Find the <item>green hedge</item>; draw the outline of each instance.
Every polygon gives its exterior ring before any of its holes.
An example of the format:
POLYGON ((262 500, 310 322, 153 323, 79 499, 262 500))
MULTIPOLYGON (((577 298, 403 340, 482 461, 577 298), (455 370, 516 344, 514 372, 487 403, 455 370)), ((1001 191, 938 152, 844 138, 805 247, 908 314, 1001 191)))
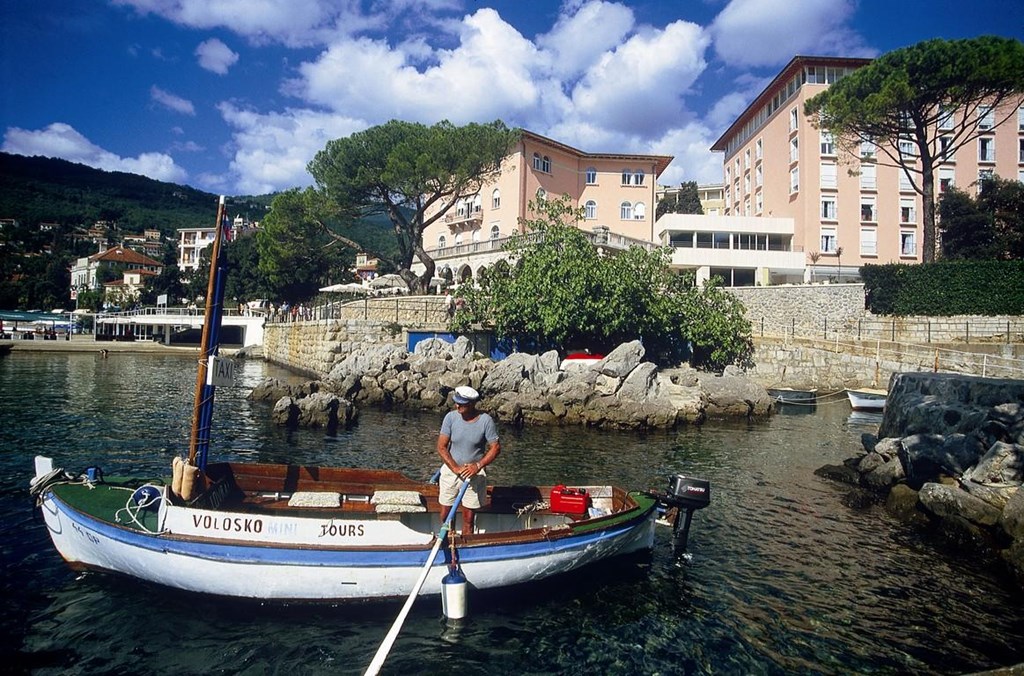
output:
POLYGON ((966 315, 1024 315, 1024 261, 944 261, 930 264, 912 265, 898 264, 868 265, 861 268, 860 272, 865 284, 867 309, 876 314, 901 316, 918 315, 938 316, 966 315))

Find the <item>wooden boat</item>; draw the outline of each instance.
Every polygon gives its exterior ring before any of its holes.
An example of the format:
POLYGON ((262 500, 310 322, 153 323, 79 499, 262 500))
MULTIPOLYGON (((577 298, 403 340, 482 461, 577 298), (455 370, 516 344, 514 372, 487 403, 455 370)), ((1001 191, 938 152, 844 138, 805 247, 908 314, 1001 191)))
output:
MULTIPOLYGON (((117 572, 175 588, 223 596, 265 599, 334 601, 403 597, 409 594, 432 549, 440 523, 436 484, 417 483, 393 471, 211 462, 206 468, 212 486, 192 503, 182 503, 163 482, 113 478, 96 481, 66 479, 45 487, 40 505, 56 549, 72 567, 117 572)), ((595 561, 652 547, 656 498, 608 486, 586 486, 589 506, 583 513, 552 510, 551 487, 489 487, 490 504, 477 511, 475 534, 454 537, 459 564, 472 587, 489 588, 522 583, 573 570, 595 561)), ((451 560, 450 549, 439 550, 421 593, 438 594, 451 560)), ((38 461, 37 477, 53 470, 45 458, 38 461)))
POLYGON ((786 387, 770 387, 766 390, 776 403, 783 404, 800 404, 807 405, 815 403, 817 395, 817 388, 801 389, 786 387))
MULTIPOLYGON (((227 366, 217 355, 225 269, 221 246, 223 227, 218 227, 213 250, 188 460, 175 459, 172 481, 106 477, 95 467, 73 477, 54 467, 51 458, 37 457, 32 488, 57 551, 73 567, 114 572, 179 589, 223 596, 263 599, 334 601, 390 598, 440 592, 446 572, 459 567, 472 587, 489 588, 523 583, 574 570, 603 559, 652 547, 656 512, 673 507, 684 513, 683 546, 693 511, 709 504, 708 482, 675 475, 666 494, 632 492, 609 485, 577 487, 551 486, 489 487, 489 503, 477 513, 474 533, 456 536, 441 524, 436 486, 392 471, 206 461, 217 374, 227 366)), ((217 223, 224 223, 223 197, 217 223)))
POLYGON ((852 409, 856 411, 883 411, 887 396, 887 390, 869 388, 853 389, 847 388, 847 393, 852 409))

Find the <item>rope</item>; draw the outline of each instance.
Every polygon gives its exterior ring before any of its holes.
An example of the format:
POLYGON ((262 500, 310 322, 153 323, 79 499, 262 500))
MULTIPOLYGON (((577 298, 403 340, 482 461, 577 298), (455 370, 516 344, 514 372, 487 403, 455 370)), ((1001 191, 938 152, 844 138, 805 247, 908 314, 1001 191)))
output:
MULTIPOLYGON (((132 491, 132 494, 126 503, 125 507, 115 512, 115 521, 121 524, 121 512, 127 513, 129 520, 146 533, 157 535, 163 534, 164 530, 150 530, 143 522, 138 519, 138 514, 142 511, 154 505, 163 500, 162 494, 158 494, 149 499, 145 499, 139 502, 135 502, 135 495, 139 488, 134 489, 115 487, 110 487, 113 489, 132 491)), ((153 484, 145 484, 149 487, 153 484)))

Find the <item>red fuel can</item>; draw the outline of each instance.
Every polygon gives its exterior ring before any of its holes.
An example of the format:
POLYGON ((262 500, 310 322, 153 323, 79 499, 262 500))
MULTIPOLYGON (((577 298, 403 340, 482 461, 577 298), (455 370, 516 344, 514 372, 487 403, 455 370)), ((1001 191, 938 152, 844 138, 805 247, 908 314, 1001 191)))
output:
POLYGON ((551 511, 565 513, 575 515, 582 515, 586 513, 590 503, 590 497, 586 489, 582 488, 573 488, 562 485, 557 485, 552 489, 550 497, 551 511))

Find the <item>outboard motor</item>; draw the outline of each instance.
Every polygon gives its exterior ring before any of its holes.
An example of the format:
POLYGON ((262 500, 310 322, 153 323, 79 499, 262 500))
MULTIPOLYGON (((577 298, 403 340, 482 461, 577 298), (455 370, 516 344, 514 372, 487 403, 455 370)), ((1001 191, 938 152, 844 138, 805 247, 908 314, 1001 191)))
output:
POLYGON ((669 510, 676 509, 673 523, 674 547, 678 556, 685 553, 693 512, 710 505, 710 481, 689 477, 679 473, 669 477, 669 488, 667 493, 654 492, 654 496, 669 510), (685 511, 682 529, 680 533, 680 515, 685 511))

